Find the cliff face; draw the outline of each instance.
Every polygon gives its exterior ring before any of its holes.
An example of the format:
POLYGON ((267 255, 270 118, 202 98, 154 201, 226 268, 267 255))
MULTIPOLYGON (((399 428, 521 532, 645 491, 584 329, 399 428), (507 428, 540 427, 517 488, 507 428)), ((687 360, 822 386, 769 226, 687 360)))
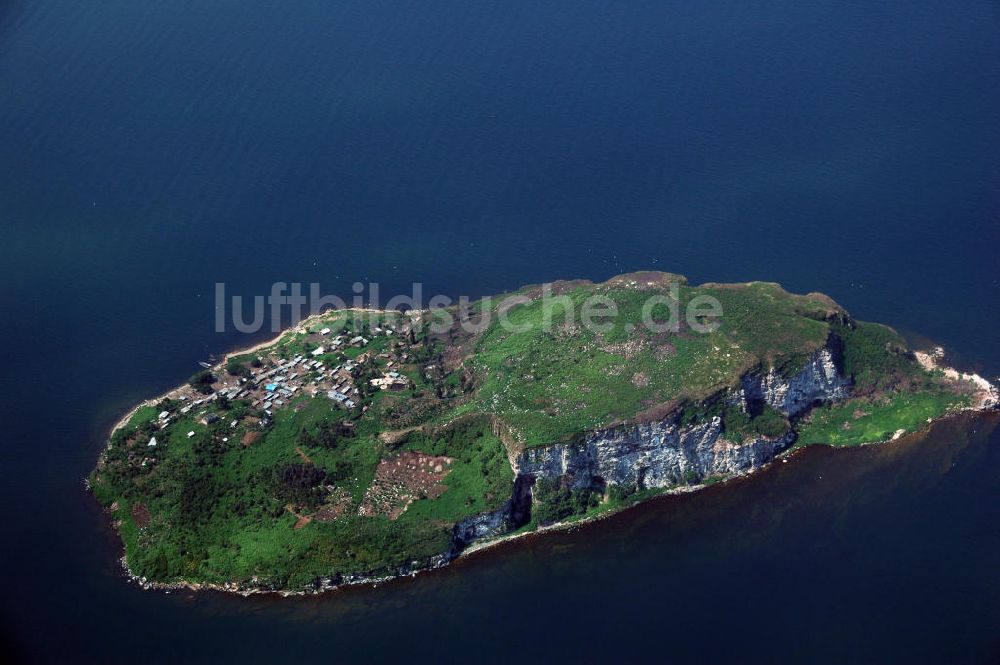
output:
MULTIPOLYGON (((514 496, 502 510, 466 520, 455 527, 455 548, 459 549, 479 538, 500 535, 526 522, 530 503, 530 488, 536 479, 567 477, 575 487, 626 485, 641 488, 662 488, 715 476, 732 476, 762 467, 795 440, 795 433, 791 431, 778 438, 758 437, 735 442, 726 438, 721 418, 714 417, 705 422, 682 426, 673 417, 660 422, 615 426, 591 432, 578 442, 525 449, 512 462, 516 478, 514 496)), ((787 416, 798 415, 815 404, 845 398, 849 390, 849 380, 841 376, 830 350, 823 347, 809 358, 800 372, 788 378, 773 370, 745 375, 740 386, 727 396, 727 401, 751 408, 754 403, 764 403, 787 416)))
POLYGON ((708 422, 682 428, 671 421, 602 430, 589 435, 581 443, 534 448, 525 451, 517 458, 515 471, 519 477, 554 478, 566 475, 572 477, 574 487, 581 487, 604 483, 614 485, 630 485, 642 488, 660 488, 684 482, 685 478, 702 478, 715 475, 730 475, 762 465, 792 441, 789 435, 775 439, 759 438, 740 443, 729 442, 723 435, 721 418, 716 417, 708 422))
POLYGON ((479 539, 496 537, 514 530, 528 521, 530 517, 531 499, 531 489, 534 479, 527 476, 518 476, 515 481, 512 496, 501 509, 468 518, 455 525, 452 534, 452 550, 448 556, 455 556, 467 545, 479 539))
MULTIPOLYGON (((514 468, 517 477, 550 478, 569 475, 577 487, 600 483, 638 486, 642 488, 658 488, 680 483, 686 479, 733 475, 762 466, 794 440, 793 432, 778 438, 760 437, 739 442, 726 439, 720 418, 716 417, 709 421, 684 427, 669 419, 661 422, 614 427, 596 431, 577 443, 527 449, 515 459, 514 468)), ((748 374, 727 399, 748 408, 754 402, 763 402, 786 415, 797 415, 818 402, 832 401, 846 396, 850 383, 839 374, 830 351, 824 347, 812 355, 798 374, 786 379, 773 370, 763 374, 748 374)))
POLYGON ((785 379, 773 369, 765 374, 753 373, 743 377, 738 397, 746 407, 748 401, 759 400, 787 416, 795 415, 807 409, 817 402, 832 401, 846 397, 849 390, 850 381, 841 376, 837 368, 833 355, 829 348, 824 347, 813 354, 799 373, 789 379, 785 379))

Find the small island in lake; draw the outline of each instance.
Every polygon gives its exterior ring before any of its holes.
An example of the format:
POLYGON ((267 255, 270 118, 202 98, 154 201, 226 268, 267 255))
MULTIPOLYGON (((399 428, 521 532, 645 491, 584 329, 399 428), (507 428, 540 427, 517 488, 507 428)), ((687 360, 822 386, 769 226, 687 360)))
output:
POLYGON ((520 534, 603 516, 666 492, 688 491, 754 471, 789 449, 812 444, 850 446, 895 439, 955 410, 997 408, 997 391, 986 379, 939 366, 940 351, 913 352, 899 334, 884 325, 857 321, 823 294, 794 295, 771 283, 688 285, 684 277, 653 272, 624 275, 600 284, 577 281, 522 288, 509 308, 486 298, 465 309, 368 312, 334 310, 311 317, 266 345, 235 354, 191 377, 187 384, 134 409, 113 431, 88 484, 110 513, 125 545, 124 563, 134 579, 151 588, 211 588, 242 592, 302 593, 403 575, 444 565, 464 552, 520 534), (695 315, 711 331, 653 329, 642 324, 651 313, 664 321, 674 302, 681 311, 708 296, 720 306, 716 321, 695 315), (572 313, 597 295, 615 305, 600 331, 582 324, 572 313))

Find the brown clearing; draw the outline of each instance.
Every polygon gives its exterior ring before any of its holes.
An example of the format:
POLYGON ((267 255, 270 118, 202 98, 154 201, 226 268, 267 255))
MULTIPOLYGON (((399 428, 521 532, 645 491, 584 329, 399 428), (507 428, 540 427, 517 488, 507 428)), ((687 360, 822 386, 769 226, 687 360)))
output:
POLYGON ((285 506, 286 511, 294 515, 297 519, 296 523, 293 525, 293 529, 296 530, 300 529, 309 524, 312 520, 312 516, 297 513, 292 505, 289 504, 285 506))
POLYGON ((421 498, 436 498, 449 489, 440 482, 450 473, 453 459, 448 457, 427 455, 417 452, 405 452, 395 457, 382 460, 377 467, 374 480, 366 493, 358 514, 363 516, 386 515, 393 520, 397 519, 414 500, 421 498))
POLYGON ((141 503, 136 503, 131 508, 131 515, 137 527, 144 528, 148 526, 151 522, 151 514, 147 507, 141 503))
POLYGON ((243 436, 241 440, 242 446, 249 447, 260 439, 262 435, 262 433, 258 431, 247 431, 243 436))

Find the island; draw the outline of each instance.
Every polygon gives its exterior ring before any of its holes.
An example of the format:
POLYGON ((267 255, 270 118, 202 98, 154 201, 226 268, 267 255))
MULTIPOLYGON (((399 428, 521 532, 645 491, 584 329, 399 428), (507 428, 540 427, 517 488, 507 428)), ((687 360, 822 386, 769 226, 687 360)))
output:
POLYGON ((505 539, 603 517, 664 493, 691 491, 755 471, 792 450, 809 445, 854 446, 899 438, 955 411, 996 409, 997 389, 983 377, 941 366, 941 350, 915 351, 890 327, 856 320, 832 299, 822 294, 793 295, 772 282, 691 285, 679 275, 644 271, 597 283, 581 280, 525 287, 507 297, 434 310, 328 311, 309 317, 266 344, 231 355, 193 375, 187 383, 132 410, 113 430, 87 485, 109 512, 124 545, 123 566, 144 587, 300 594, 403 576, 446 565, 457 557, 505 539), (693 309, 702 329, 643 325, 651 315, 659 322, 708 298, 719 306, 712 314, 693 309), (574 311, 596 298, 606 305, 600 326, 583 325, 574 311))

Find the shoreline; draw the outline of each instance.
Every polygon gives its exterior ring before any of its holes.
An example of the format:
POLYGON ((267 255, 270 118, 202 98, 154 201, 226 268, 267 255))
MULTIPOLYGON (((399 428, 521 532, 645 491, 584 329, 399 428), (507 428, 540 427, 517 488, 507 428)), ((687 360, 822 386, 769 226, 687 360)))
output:
MULTIPOLYGON (((212 371, 222 367, 232 358, 259 351, 275 345, 280 342, 282 338, 290 332, 296 331, 302 327, 310 324, 311 320, 318 320, 335 312, 359 312, 373 314, 381 314, 389 311, 367 308, 347 308, 345 309, 329 309, 315 314, 311 314, 295 324, 287 327, 280 331, 274 338, 243 348, 238 349, 225 353, 221 360, 211 366, 212 371)), ((147 406, 152 406, 162 400, 183 389, 184 384, 180 384, 161 394, 145 400, 136 405, 132 408, 113 425, 108 434, 108 438, 128 423, 137 411, 147 406)), ((106 446, 102 446, 102 453, 106 446)))
MULTIPOLYGON (((911 436, 923 436, 937 423, 965 413, 982 414, 997 410, 1000 405, 1000 394, 996 385, 977 374, 964 373, 939 363, 944 354, 942 347, 935 347, 928 351, 913 351, 917 361, 928 371, 941 371, 951 378, 973 383, 979 388, 974 404, 951 409, 911 431, 898 431, 889 438, 847 446, 823 444, 796 445, 795 441, 764 464, 712 483, 669 488, 633 503, 586 517, 537 527, 528 531, 519 531, 472 543, 458 552, 446 552, 429 558, 426 563, 414 567, 400 566, 395 573, 378 574, 356 573, 330 576, 341 578, 338 583, 326 582, 314 589, 270 589, 244 585, 239 582, 212 583, 183 580, 172 582, 154 582, 137 575, 129 568, 122 543, 122 554, 119 561, 127 579, 145 590, 166 591, 215 591, 247 596, 265 594, 287 597, 315 596, 350 587, 370 585, 374 587, 387 582, 446 567, 456 560, 474 555, 526 537, 571 530, 575 527, 593 524, 628 511, 662 497, 694 493, 715 485, 723 485, 769 468, 780 460, 785 464, 801 451, 814 445, 823 445, 835 449, 879 445, 911 436)), ((225 353, 220 361, 210 367, 214 371, 222 367, 232 358, 263 350, 278 344, 289 332, 295 332, 335 312, 359 312, 378 314, 388 311, 366 308, 350 308, 341 310, 328 310, 311 315, 281 331, 272 339, 225 353)), ((132 408, 112 427, 109 437, 127 424, 139 409, 155 404, 183 389, 182 383, 160 395, 143 401, 132 408)), ((118 526, 112 522, 115 533, 119 532, 118 526)))
POLYGON ((847 450, 887 444, 901 440, 905 437, 926 436, 934 425, 962 415, 983 415, 997 410, 996 406, 983 408, 965 407, 948 411, 920 428, 900 436, 848 446, 836 446, 828 444, 809 444, 801 447, 793 444, 762 465, 713 483, 671 488, 626 506, 569 522, 559 522, 537 527, 533 530, 516 532, 474 543, 451 557, 442 555, 429 565, 410 569, 403 573, 378 575, 350 574, 338 584, 327 584, 315 589, 271 589, 241 586, 238 582, 219 583, 183 581, 169 582, 155 582, 136 575, 128 566, 124 552, 119 560, 127 580, 145 590, 166 592, 179 591, 212 591, 243 596, 271 595, 284 598, 315 597, 354 587, 370 586, 374 588, 382 584, 445 568, 454 562, 490 551, 502 545, 550 533, 571 531, 577 527, 593 525, 641 507, 662 498, 696 493, 717 486, 723 486, 771 468, 779 462, 787 463, 810 447, 822 446, 835 450, 847 450))
POLYGON ((224 583, 196 582, 185 580, 174 582, 155 582, 136 575, 128 566, 124 555, 118 560, 128 580, 140 586, 143 590, 162 591, 214 591, 239 595, 245 597, 268 594, 283 597, 306 597, 322 595, 351 587, 370 585, 374 588, 383 583, 415 577, 420 574, 449 567, 452 562, 494 549, 498 546, 530 537, 556 532, 572 531, 576 527, 594 524, 637 508, 664 497, 692 494, 710 487, 723 485, 752 475, 771 466, 778 457, 763 466, 743 472, 715 483, 670 488, 654 495, 619 508, 569 522, 559 522, 537 527, 533 530, 512 533, 472 544, 451 558, 444 557, 437 563, 423 567, 415 568, 404 574, 374 576, 358 573, 353 579, 345 580, 339 584, 324 586, 314 590, 271 589, 244 587, 235 582, 224 583))

